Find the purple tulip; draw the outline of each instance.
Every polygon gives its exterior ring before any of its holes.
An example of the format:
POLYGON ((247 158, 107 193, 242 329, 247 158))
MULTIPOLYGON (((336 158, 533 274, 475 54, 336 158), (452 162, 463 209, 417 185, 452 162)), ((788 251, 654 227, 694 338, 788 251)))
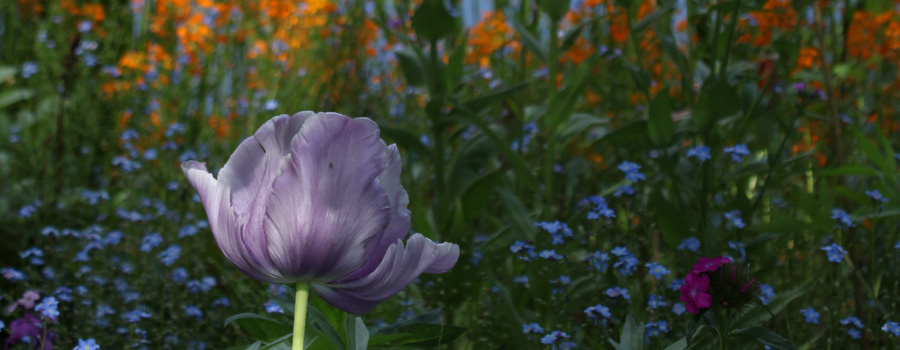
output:
POLYGON ((377 124, 368 118, 351 118, 335 113, 316 113, 305 111, 292 116, 280 115, 263 124, 254 135, 241 143, 215 179, 207 170, 205 163, 189 161, 182 164, 182 169, 189 182, 198 192, 208 217, 211 229, 220 249, 242 272, 257 280, 276 283, 309 283, 317 294, 330 303, 348 312, 362 314, 394 295, 423 273, 444 273, 454 266, 459 256, 459 246, 449 243, 437 244, 419 234, 412 235, 404 246, 402 240, 410 229, 409 197, 400 182, 401 159, 396 145, 387 146, 381 138, 377 124))

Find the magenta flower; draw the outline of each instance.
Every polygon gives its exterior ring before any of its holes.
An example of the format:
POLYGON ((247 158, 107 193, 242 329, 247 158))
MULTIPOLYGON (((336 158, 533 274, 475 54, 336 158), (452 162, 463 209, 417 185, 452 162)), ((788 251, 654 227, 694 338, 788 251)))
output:
POLYGON ((698 261, 693 267, 691 273, 695 274, 699 274, 710 271, 708 272, 716 271, 721 265, 726 264, 731 262, 730 258, 725 257, 707 258, 701 257, 698 261))
POLYGON ((201 198, 216 242, 226 257, 248 276, 264 282, 309 284, 319 296, 339 308, 352 313, 365 313, 382 301, 390 298, 423 273, 444 273, 454 266, 459 256, 459 246, 449 243, 438 244, 419 234, 412 235, 404 245, 402 240, 410 230, 409 198, 400 181, 401 159, 396 145, 387 146, 381 138, 377 124, 368 118, 351 118, 335 113, 300 112, 292 116, 280 115, 265 123, 253 135, 241 143, 214 179, 203 162, 189 161, 182 164, 182 170, 201 198))
POLYGON ((712 296, 707 292, 709 287, 709 277, 706 275, 699 275, 694 273, 690 273, 685 277, 685 282, 680 288, 681 295, 680 300, 685 303, 685 306, 688 312, 695 314, 699 313, 701 309, 710 307, 712 304, 712 296))

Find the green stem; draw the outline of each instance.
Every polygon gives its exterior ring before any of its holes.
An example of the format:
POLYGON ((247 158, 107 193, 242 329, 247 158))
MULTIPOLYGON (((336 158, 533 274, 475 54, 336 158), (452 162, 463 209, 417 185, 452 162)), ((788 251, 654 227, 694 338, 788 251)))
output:
POLYGON ((294 323, 292 345, 292 350, 299 350, 304 349, 304 339, 306 316, 309 292, 309 288, 310 286, 308 282, 298 282, 296 288, 294 323))
POLYGON ((722 336, 722 332, 716 327, 712 327, 716 332, 718 336, 720 346, 720 350, 724 350, 724 341, 722 336))

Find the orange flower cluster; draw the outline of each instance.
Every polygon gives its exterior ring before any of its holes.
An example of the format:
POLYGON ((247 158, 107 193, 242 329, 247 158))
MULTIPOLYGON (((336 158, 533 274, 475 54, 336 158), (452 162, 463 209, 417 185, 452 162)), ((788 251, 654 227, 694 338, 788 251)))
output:
POLYGON ((514 37, 513 32, 506 22, 504 14, 499 11, 495 11, 485 13, 481 22, 472 28, 467 42, 469 51, 466 53, 465 62, 468 64, 477 63, 482 67, 487 67, 490 62, 490 55, 499 49, 513 41, 514 37))
POLYGON ((795 27, 797 19, 797 15, 790 0, 768 0, 761 11, 753 11, 749 13, 749 18, 743 19, 739 22, 742 34, 739 38, 738 42, 749 43, 758 47, 762 47, 771 44, 773 36, 777 31, 790 31, 795 27), (754 34, 750 29, 751 23, 755 24, 756 30, 754 34))
POLYGON ((900 58, 900 23, 897 19, 897 14, 891 11, 875 15, 864 11, 856 11, 846 37, 848 54, 852 57, 867 61, 877 55, 895 62, 900 58))

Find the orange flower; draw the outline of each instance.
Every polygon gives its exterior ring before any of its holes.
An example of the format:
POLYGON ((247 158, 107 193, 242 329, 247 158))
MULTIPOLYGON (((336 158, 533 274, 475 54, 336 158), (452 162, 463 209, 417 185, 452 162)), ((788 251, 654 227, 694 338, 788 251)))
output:
POLYGON ((489 63, 489 56, 495 51, 502 47, 513 39, 513 32, 506 23, 505 17, 503 13, 499 11, 485 13, 481 22, 471 29, 467 42, 470 49, 466 56, 465 61, 468 64, 478 62, 483 67, 489 63))

